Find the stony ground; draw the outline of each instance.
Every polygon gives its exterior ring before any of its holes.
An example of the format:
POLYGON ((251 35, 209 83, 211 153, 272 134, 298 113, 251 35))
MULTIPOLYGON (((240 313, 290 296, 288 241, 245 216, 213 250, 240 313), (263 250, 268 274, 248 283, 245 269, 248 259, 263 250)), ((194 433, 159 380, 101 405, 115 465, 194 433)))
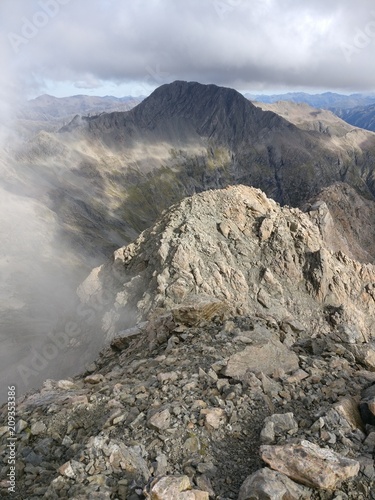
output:
MULTIPOLYGON (((136 242, 116 252, 112 261, 93 272, 78 291, 86 309, 98 310, 97 328, 108 341, 99 358, 75 378, 44 382, 42 389, 17 401, 17 492, 12 499, 80 499, 91 498, 171 500, 287 499, 340 500, 375 499, 375 344, 372 331, 375 318, 375 267, 352 260, 341 250, 330 247, 313 206, 307 215, 296 209, 281 208, 258 190, 241 186, 197 195, 173 207, 153 228, 142 233, 136 242)), ((8 448, 5 405, 1 410, 0 444, 1 460, 1 498, 7 498, 8 448)), ((90 335, 87 326, 80 348, 89 347, 90 335)), ((324 222, 330 215, 324 212, 324 222)))
MULTIPOLYGON (((306 439, 324 448, 329 447, 343 456, 360 460, 360 473, 353 480, 344 482, 334 493, 315 490, 309 492, 314 499, 348 498, 353 500, 374 498, 375 476, 373 456, 375 429, 360 422, 353 423, 354 409, 343 410, 339 403, 344 399, 360 397, 361 393, 375 378, 373 373, 356 364, 342 343, 327 342, 315 349, 306 334, 297 339, 291 351, 298 357, 298 368, 286 374, 280 366, 264 366, 266 373, 248 371, 237 377, 223 375, 229 363, 261 334, 265 338, 284 337, 285 333, 271 317, 239 317, 222 321, 218 319, 193 327, 175 323, 173 319, 164 317, 138 331, 124 350, 119 350, 119 341, 113 343, 83 375, 70 380, 46 381, 41 391, 25 397, 18 403, 18 445, 17 480, 18 496, 12 498, 32 499, 37 498, 103 498, 134 499, 143 498, 143 490, 152 477, 186 474, 197 489, 208 491, 211 498, 229 499, 237 498, 241 484, 251 474, 263 466, 259 452, 261 443, 282 444, 306 439), (294 424, 278 430, 274 436, 265 430, 265 419, 273 415, 293 413, 294 424)), ((2 429, 2 455, 5 463, 6 429, 2 429)), ((7 467, 4 462, 2 472, 3 477, 7 467)), ((4 489, 1 498, 8 498, 4 489)))

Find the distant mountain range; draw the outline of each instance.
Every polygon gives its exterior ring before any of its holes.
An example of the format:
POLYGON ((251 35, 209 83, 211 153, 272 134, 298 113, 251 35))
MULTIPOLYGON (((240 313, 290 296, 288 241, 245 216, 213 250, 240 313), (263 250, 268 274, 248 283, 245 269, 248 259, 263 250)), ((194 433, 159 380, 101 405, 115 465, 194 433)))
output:
POLYGON ((80 114, 84 115, 97 114, 101 112, 122 111, 126 111, 138 104, 143 100, 143 96, 137 97, 127 96, 119 98, 111 96, 100 97, 96 96, 78 95, 60 98, 45 94, 27 102, 19 114, 19 118, 24 119, 46 121, 57 119, 65 119, 72 115, 80 114))
POLYGON ((96 96, 78 95, 60 98, 45 94, 34 99, 28 101, 17 111, 18 127, 26 139, 41 130, 48 131, 56 131, 64 125, 70 122, 76 114, 83 115, 97 115, 104 112, 121 111, 127 111, 141 102, 144 98, 144 96, 133 97, 127 96, 119 98, 111 96, 100 97, 96 96))
POLYGON ((351 124, 368 130, 375 131, 375 103, 367 106, 358 106, 353 108, 340 110, 337 113, 341 118, 351 124))
POLYGON ((257 101, 267 103, 274 103, 280 101, 290 101, 296 103, 305 103, 316 108, 331 109, 329 110, 351 108, 373 104, 375 104, 375 94, 362 94, 358 93, 349 95, 327 92, 319 94, 311 94, 303 92, 295 92, 291 93, 280 94, 272 95, 250 94, 248 93, 243 95, 251 101, 257 101))
POLYGON ((345 95, 328 92, 320 94, 311 94, 299 92, 297 93, 290 93, 274 95, 261 95, 245 94, 245 97, 252 101, 256 101, 264 103, 271 104, 282 101, 292 102, 300 104, 305 103, 315 108, 322 109, 326 109, 331 111, 351 125, 373 131, 375 131, 375 94, 357 94, 345 95))

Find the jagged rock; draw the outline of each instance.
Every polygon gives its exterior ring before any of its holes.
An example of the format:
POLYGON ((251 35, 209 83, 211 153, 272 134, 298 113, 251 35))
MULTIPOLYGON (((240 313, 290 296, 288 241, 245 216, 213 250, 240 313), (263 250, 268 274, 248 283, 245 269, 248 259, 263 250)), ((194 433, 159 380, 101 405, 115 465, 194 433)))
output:
POLYGON ((120 332, 115 335, 111 342, 111 347, 121 350, 125 349, 129 346, 130 342, 139 336, 139 335, 144 334, 144 329, 148 322, 144 322, 126 330, 120 332))
POLYGON ((72 479, 76 479, 82 475, 84 468, 83 464, 73 460, 66 463, 62 465, 59 469, 60 474, 67 477, 68 478, 72 479))
POLYGON ((261 223, 259 230, 259 237, 261 241, 265 241, 269 239, 272 233, 274 226, 274 221, 270 218, 265 217, 261 223))
POLYGON ((363 429, 363 424, 359 410, 359 398, 349 398, 347 397, 342 399, 335 404, 333 408, 348 422, 352 429, 363 429))
POLYGON ((274 414, 269 417, 265 418, 265 425, 272 422, 275 435, 286 433, 291 434, 295 434, 298 429, 298 424, 295 419, 293 413, 286 413, 284 414, 274 414))
POLYGON ((197 321, 210 319, 214 316, 222 317, 232 312, 264 314, 264 309, 272 310, 272 315, 280 324, 289 345, 306 332, 306 324, 319 317, 317 327, 323 331, 323 325, 329 323, 332 336, 349 347, 354 342, 367 342, 371 339, 375 304, 369 284, 375 281, 375 273, 371 266, 359 264, 341 252, 333 253, 308 215, 294 209, 282 208, 269 199, 259 190, 242 186, 235 187, 199 194, 185 200, 169 210, 154 227, 146 231, 132 244, 116 251, 113 261, 92 272, 79 291, 82 301, 88 304, 99 300, 103 294, 111 296, 106 289, 106 282, 122 284, 109 300, 103 315, 103 332, 110 336, 121 330, 129 315, 121 312, 131 310, 137 321, 149 319, 154 312, 173 310, 175 319, 191 325, 197 321), (337 323, 332 322, 333 314, 322 315, 322 306, 329 308, 343 308, 345 316, 337 323), (260 241, 257 227, 268 224, 273 223, 272 236, 263 235, 260 241), (228 230, 218 229, 218 220, 227 223, 228 230))
POLYGON ((154 481, 152 484, 149 492, 145 491, 146 497, 152 500, 209 500, 209 493, 198 490, 193 490, 188 476, 182 476, 178 477, 170 476, 164 476, 154 481))
POLYGON ((370 370, 375 371, 375 342, 364 344, 358 344, 348 345, 346 348, 352 352, 356 359, 358 363, 360 363, 370 370))
POLYGON ((230 357, 226 366, 223 371, 225 375, 239 380, 243 379, 247 371, 258 372, 262 372, 270 375, 277 369, 282 369, 286 372, 296 371, 299 367, 298 358, 295 353, 292 352, 279 341, 274 339, 246 347, 243 351, 237 353, 230 357))
POLYGON ((310 442, 305 440, 298 444, 289 444, 283 446, 261 445, 261 458, 274 469, 286 475, 294 480, 310 487, 330 490, 334 490, 339 483, 357 475, 359 471, 359 462, 342 456, 338 455, 329 448, 321 448, 310 442))
POLYGON ((148 422, 150 426, 160 431, 166 429, 170 426, 171 416, 170 412, 168 408, 163 408, 165 409, 155 410, 151 410, 148 418, 148 422))
POLYGON ((226 420, 226 418, 224 410, 220 408, 216 408, 212 409, 202 409, 200 413, 204 416, 205 420, 205 424, 208 429, 217 429, 221 426, 225 424, 226 420))
POLYGON ((191 326, 198 325, 200 322, 209 321, 216 317, 220 317, 222 320, 227 315, 230 309, 226 303, 212 297, 205 297, 199 296, 194 299, 191 304, 186 304, 172 310, 172 314, 176 322, 185 325, 191 326))
POLYGON ((275 442, 275 437, 274 423, 271 421, 265 421, 265 423, 260 435, 260 439, 263 444, 271 444, 275 442))
POLYGON ((311 492, 305 487, 297 484, 284 474, 265 467, 249 476, 242 485, 239 493, 238 500, 306 500, 311 498, 311 492))
POLYGON ((35 422, 31 427, 31 434, 36 435, 44 434, 47 429, 46 425, 42 422, 35 422))
POLYGON ((103 375, 99 374, 94 374, 86 376, 84 380, 89 384, 95 385, 98 384, 103 381, 103 375))

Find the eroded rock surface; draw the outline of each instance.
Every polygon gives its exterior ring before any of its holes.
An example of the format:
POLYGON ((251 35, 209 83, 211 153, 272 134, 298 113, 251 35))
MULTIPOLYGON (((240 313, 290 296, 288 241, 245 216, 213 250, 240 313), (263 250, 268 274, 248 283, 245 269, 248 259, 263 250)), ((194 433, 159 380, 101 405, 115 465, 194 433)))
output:
MULTIPOLYGON (((94 270, 79 289, 81 300, 87 304, 106 301, 102 321, 103 333, 110 338, 135 323, 149 318, 154 312, 173 309, 179 304, 187 322, 196 321, 199 314, 205 319, 228 314, 270 314, 279 321, 285 321, 286 335, 293 330, 293 321, 298 322, 301 332, 309 325, 309 336, 326 335, 331 328, 347 343, 361 343, 369 341, 374 331, 375 297, 373 290, 375 271, 372 265, 358 263, 341 251, 334 252, 311 217, 297 209, 282 207, 268 198, 259 190, 243 186, 235 186, 223 190, 209 191, 186 199, 168 211, 151 229, 144 231, 134 243, 116 251, 112 262, 94 270)), ((359 350, 354 356, 365 358, 373 365, 371 353, 359 350)))

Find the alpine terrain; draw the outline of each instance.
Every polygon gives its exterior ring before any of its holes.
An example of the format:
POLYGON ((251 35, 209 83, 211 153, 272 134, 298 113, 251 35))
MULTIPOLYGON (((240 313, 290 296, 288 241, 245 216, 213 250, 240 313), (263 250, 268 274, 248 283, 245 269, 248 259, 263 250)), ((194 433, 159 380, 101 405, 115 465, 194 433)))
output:
POLYGON ((132 109, 91 116, 76 116, 56 132, 43 130, 2 156, 4 199, 18 207, 18 226, 27 226, 19 240, 13 239, 10 222, 0 217, 4 243, 0 256, 2 302, 0 312, 4 350, 1 368, 8 385, 16 379, 15 457, 16 493, 8 491, 9 451, 8 404, 0 407, 1 498, 31 499, 272 500, 362 500, 375 498, 375 134, 348 124, 329 112, 294 103, 253 104, 233 89, 178 81, 160 87, 132 109), (11 369, 6 359, 15 359, 11 369))

